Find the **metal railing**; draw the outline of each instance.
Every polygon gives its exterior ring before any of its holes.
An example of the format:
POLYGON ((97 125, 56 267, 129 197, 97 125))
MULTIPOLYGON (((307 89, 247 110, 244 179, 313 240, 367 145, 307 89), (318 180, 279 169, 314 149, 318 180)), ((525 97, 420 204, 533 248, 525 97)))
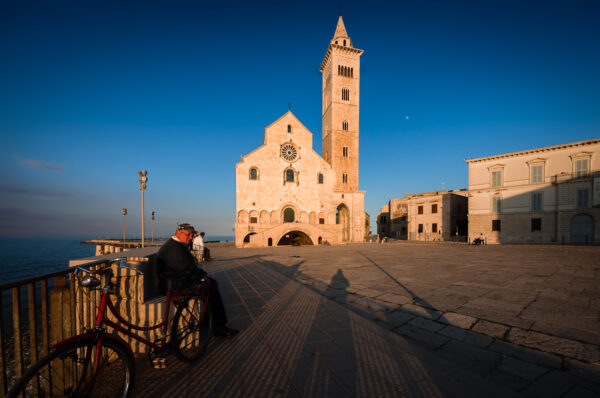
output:
MULTIPOLYGON (((99 300, 99 292, 93 291, 86 295, 88 299, 84 300, 82 289, 77 289, 74 280, 74 268, 67 268, 63 270, 22 280, 0 285, 0 397, 5 396, 10 385, 21 376, 27 367, 47 354, 52 345, 70 336, 80 332, 95 321, 95 308, 99 300)), ((103 259, 85 264, 92 267, 105 264, 111 260, 103 259)))

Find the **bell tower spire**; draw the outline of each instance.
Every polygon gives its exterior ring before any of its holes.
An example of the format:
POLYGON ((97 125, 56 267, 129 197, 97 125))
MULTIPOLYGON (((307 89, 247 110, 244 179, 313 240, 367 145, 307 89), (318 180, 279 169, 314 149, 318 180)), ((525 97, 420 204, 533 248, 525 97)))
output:
POLYGON ((323 158, 331 164, 336 176, 334 188, 336 191, 353 192, 358 191, 359 139, 360 58, 364 50, 355 49, 346 29, 342 18, 340 15, 333 38, 330 42, 320 68, 322 75, 323 89, 322 126, 323 158))

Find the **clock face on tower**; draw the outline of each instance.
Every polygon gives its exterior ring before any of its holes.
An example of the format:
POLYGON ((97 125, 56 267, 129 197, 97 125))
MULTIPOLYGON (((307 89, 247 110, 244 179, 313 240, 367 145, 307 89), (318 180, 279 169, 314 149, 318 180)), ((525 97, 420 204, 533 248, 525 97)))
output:
POLYGON ((290 143, 285 144, 281 146, 281 152, 280 150, 281 157, 287 161, 292 162, 296 160, 297 158, 297 150, 294 145, 290 143))

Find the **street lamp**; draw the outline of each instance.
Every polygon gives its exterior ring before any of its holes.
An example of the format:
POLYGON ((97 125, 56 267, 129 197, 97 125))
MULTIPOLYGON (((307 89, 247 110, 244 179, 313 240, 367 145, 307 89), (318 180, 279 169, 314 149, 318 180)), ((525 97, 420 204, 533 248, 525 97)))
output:
POLYGON ((125 250, 125 246, 126 238, 125 239, 126 233, 125 235, 126 229, 126 221, 127 209, 123 207, 122 212, 124 218, 123 229, 123 250, 125 250))
POLYGON ((154 223, 155 215, 155 211, 153 211, 155 210, 151 211, 152 229, 152 243, 154 243, 154 223))
POLYGON ((144 215, 144 192, 146 188, 146 184, 148 180, 149 179, 145 176, 147 175, 147 171, 146 170, 142 170, 137 173, 139 177, 140 189, 142 197, 142 229, 141 244, 143 248, 145 246, 144 241, 145 232, 144 215))

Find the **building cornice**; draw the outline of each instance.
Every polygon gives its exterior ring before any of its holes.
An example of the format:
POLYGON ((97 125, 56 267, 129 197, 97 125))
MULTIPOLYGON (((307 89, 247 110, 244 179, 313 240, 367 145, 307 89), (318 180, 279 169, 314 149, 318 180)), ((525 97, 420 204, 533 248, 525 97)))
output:
POLYGON ((359 49, 348 47, 343 46, 334 44, 330 44, 325 55, 319 70, 321 71, 322 73, 329 59, 332 52, 332 49, 336 49, 350 53, 358 54, 360 57, 364 51, 359 49))
POLYGON ((582 141, 551 146, 521 151, 502 154, 485 157, 468 159, 464 159, 467 164, 475 163, 514 157, 523 156, 531 154, 541 153, 546 152, 566 149, 579 147, 596 144, 600 144, 600 138, 594 139, 582 141))

